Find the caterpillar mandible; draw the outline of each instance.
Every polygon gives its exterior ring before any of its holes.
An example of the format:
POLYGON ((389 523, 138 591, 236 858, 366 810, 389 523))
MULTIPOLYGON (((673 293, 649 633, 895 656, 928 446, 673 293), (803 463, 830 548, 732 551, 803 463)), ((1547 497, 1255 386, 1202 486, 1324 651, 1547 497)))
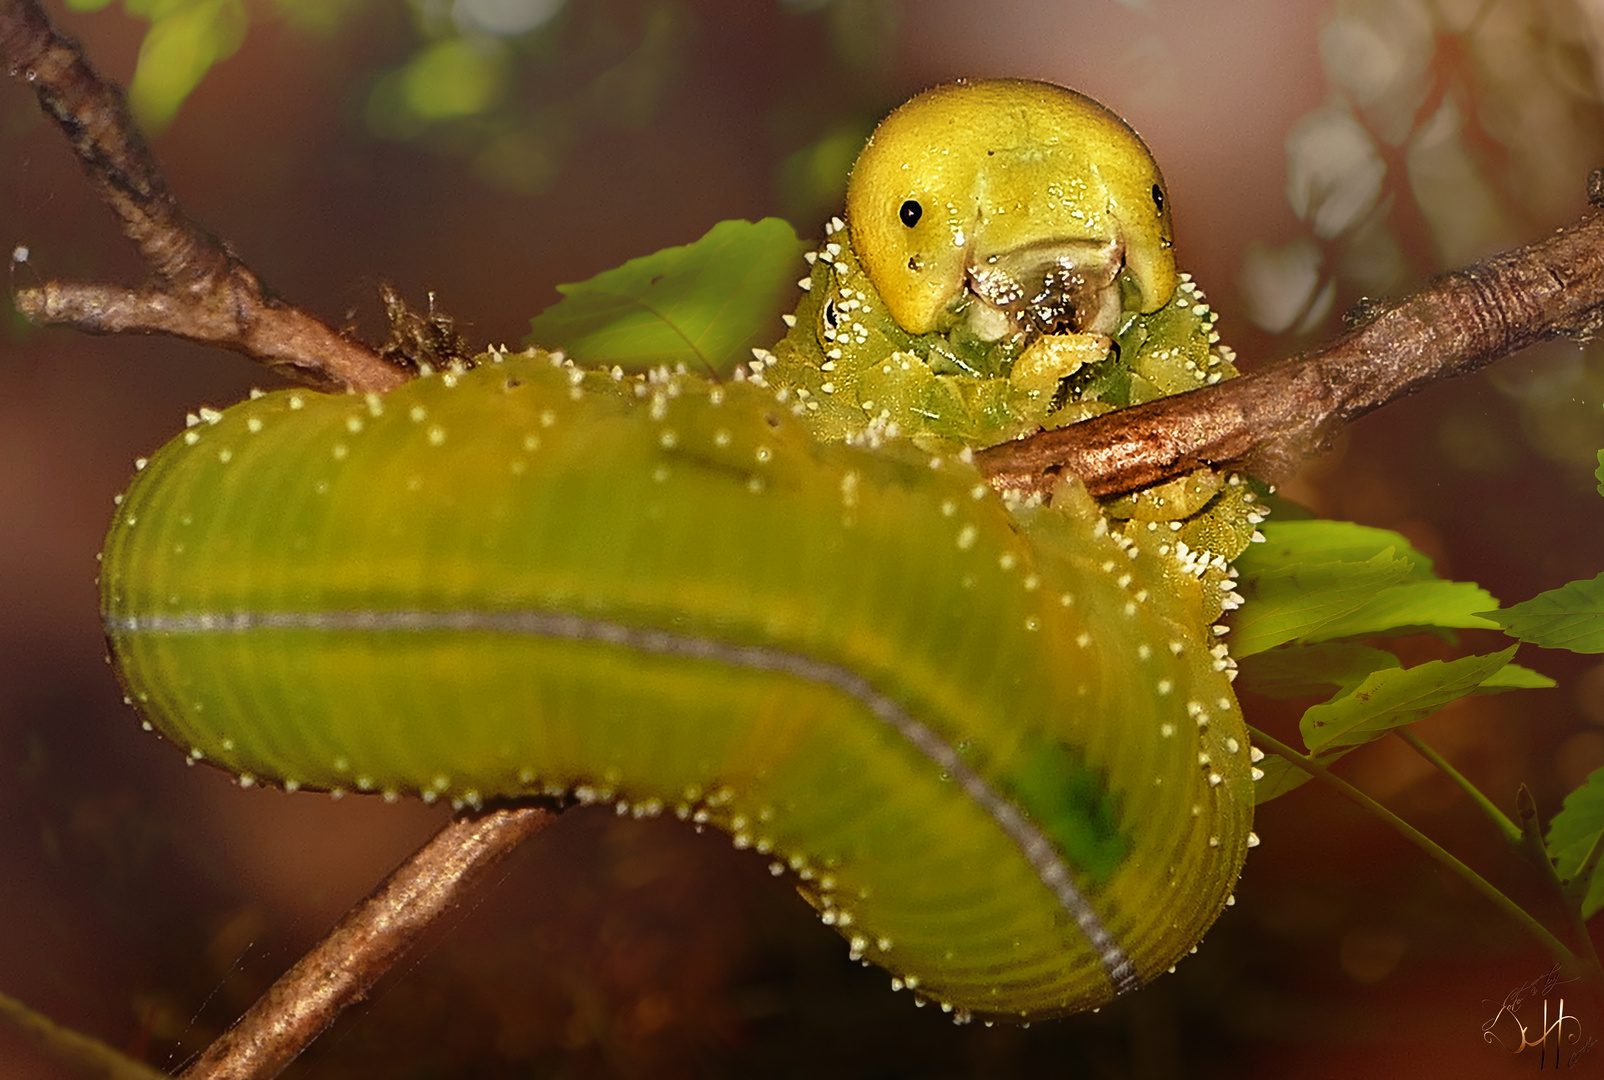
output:
MULTIPOLYGON (((863 958, 962 1016, 1030 1018, 1097 1006, 1156 977, 1194 946, 1227 902, 1251 839, 1253 752, 1211 624, 1233 600, 1227 567, 1260 513, 1246 485, 1203 475, 1103 508, 1070 481, 1048 503, 1002 500, 969 462, 968 447, 1229 374, 1229 360, 1210 347, 1210 315, 1188 282, 1150 303, 1167 230, 1132 231, 1105 214, 1120 261, 1099 287, 1005 250, 980 249, 1012 273, 1041 276, 1041 301, 1009 301, 971 268, 930 327, 889 316, 873 272, 880 242, 833 221, 786 339, 724 385, 665 369, 634 378, 534 350, 420 378, 382 397, 280 391, 201 417, 139 469, 109 529, 100 582, 104 622, 117 670, 146 721, 189 753, 256 783, 478 802, 522 795, 605 802, 718 827, 771 860, 863 958), (970 317, 979 302, 1008 315, 996 337, 993 316, 970 317)), ((1101 108, 1055 87, 985 82, 972 106, 1037 117, 1059 147, 1062 112, 1101 108)), ((869 177, 905 140, 924 97, 888 118, 855 175, 848 212, 859 214, 869 177)), ((1022 242, 1083 260, 1084 233, 1056 242, 1050 221, 1022 242)), ((1132 134, 1122 169, 1158 172, 1132 134)), ((958 91, 936 90, 944 115, 968 116, 958 91)), ((1093 138, 1075 161, 1108 150, 1093 138)))

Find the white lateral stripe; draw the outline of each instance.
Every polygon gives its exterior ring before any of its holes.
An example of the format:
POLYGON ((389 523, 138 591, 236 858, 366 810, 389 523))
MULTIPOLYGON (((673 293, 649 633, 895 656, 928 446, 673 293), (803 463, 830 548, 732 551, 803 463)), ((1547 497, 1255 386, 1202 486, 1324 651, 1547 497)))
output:
POLYGON ((396 610, 382 611, 185 613, 105 617, 107 635, 240 633, 258 630, 417 632, 441 630, 514 634, 573 641, 596 641, 652 654, 705 660, 751 670, 780 673, 833 688, 855 699, 921 754, 944 770, 1014 843, 1086 937, 1119 995, 1141 986, 1140 974, 1072 880, 1069 870, 1047 836, 965 762, 945 740, 852 669, 776 649, 742 645, 568 614, 534 610, 488 611, 465 610, 447 611, 396 610))

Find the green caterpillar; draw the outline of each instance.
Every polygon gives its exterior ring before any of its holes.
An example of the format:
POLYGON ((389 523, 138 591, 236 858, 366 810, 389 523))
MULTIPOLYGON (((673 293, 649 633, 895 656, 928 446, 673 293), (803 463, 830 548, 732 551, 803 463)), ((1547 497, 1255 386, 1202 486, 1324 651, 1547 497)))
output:
MULTIPOLYGON (((996 275, 977 301, 967 271, 927 325, 885 311, 886 286, 834 222, 786 340, 722 386, 681 372, 591 371, 537 350, 420 378, 382 397, 283 391, 202 416, 140 469, 109 530, 100 584, 105 625, 117 669, 148 726, 247 782, 455 800, 549 795, 715 825, 770 858, 862 958, 961 1016, 1029 1018, 1097 1006, 1156 977, 1194 946, 1227 902, 1251 839, 1253 752, 1229 685, 1232 667, 1211 626, 1231 593, 1226 562, 1249 538, 1259 513, 1245 485, 1199 476, 1105 509, 1067 482, 1050 503, 999 499, 970 462, 968 446, 1111 407, 1224 371, 1196 293, 1165 274, 1169 228, 1126 229, 1114 214, 1103 247, 1124 252, 1101 286, 1047 270, 1042 300, 1007 307, 1008 327, 973 307, 1007 308, 996 275), (1052 343, 1034 375, 1014 377, 1042 338, 1070 338, 1078 363, 1052 343)), ((1050 124, 1040 150, 1072 171, 1112 152, 1140 179, 1158 174, 1135 134, 1085 98, 1035 83, 978 83, 935 91, 892 114, 858 166, 847 208, 855 220, 876 197, 875 160, 945 133, 914 122, 932 99, 943 114, 1086 112, 1125 141, 1067 138, 1050 124)), ((984 114, 950 147, 956 157, 987 151, 984 114)), ((1055 251, 1086 251, 1079 233, 1055 251)), ((870 229, 851 240, 879 253, 870 229)))

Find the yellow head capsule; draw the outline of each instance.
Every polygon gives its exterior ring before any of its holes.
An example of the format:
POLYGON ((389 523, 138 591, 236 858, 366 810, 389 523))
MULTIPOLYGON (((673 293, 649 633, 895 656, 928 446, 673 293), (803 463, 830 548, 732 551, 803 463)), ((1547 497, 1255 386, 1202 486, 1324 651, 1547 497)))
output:
POLYGON ((1161 173, 1141 138, 1115 114, 1084 95, 1047 83, 1020 79, 949 83, 916 97, 885 118, 854 166, 846 198, 853 245, 896 322, 915 334, 937 329, 948 314, 962 310, 982 336, 999 336, 1013 326, 1044 331, 1110 332, 1121 312, 1120 272, 1128 271, 1145 313, 1168 302, 1177 284, 1168 198, 1161 173))

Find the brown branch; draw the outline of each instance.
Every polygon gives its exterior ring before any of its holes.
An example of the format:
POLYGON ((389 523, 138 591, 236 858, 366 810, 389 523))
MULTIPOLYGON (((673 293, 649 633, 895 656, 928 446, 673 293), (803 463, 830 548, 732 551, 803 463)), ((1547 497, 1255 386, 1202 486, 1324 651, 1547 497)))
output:
POLYGON ((363 998, 376 981, 408 950, 422 932, 486 877, 519 843, 555 819, 553 812, 539 807, 521 806, 456 817, 397 869, 263 995, 230 1030, 212 1044, 195 1063, 181 1074, 184 1080, 260 1080, 275 1076, 331 1025, 342 1010, 363 998))
POLYGON ((384 391, 406 381, 410 374, 304 311, 271 295, 231 249, 183 214, 131 118, 121 88, 98 77, 75 44, 58 32, 34 0, 0 1, 0 61, 34 88, 42 107, 68 137, 94 188, 118 217, 123 233, 135 244, 151 272, 150 282, 137 290, 61 281, 15 291, 13 300, 18 311, 35 323, 65 325, 90 333, 162 333, 243 353, 297 381, 321 388, 384 391))
MULTIPOLYGON (((1538 341, 1561 336, 1586 341, 1604 325, 1604 212, 1591 208, 1580 220, 1544 240, 1445 275, 1420 292, 1367 314, 1365 321, 1323 349, 1226 382, 1119 411, 976 453, 976 462, 997 489, 1049 495, 1061 476, 1079 476, 1093 495, 1103 497, 1131 492, 1203 467, 1241 469, 1275 482, 1285 478, 1305 457, 1320 451, 1343 426, 1374 410, 1442 380, 1466 374, 1538 341)), ((1604 173, 1589 178, 1589 200, 1597 205, 1604 190, 1604 173)))
MULTIPOLYGON (((976 459, 998 489, 1049 494, 1062 475, 1077 475, 1094 495, 1109 496, 1137 490, 1201 467, 1242 469, 1278 481, 1350 421, 1431 383, 1468 372, 1548 336, 1584 337, 1598 328, 1604 296, 1604 220, 1594 211, 1552 238, 1452 274, 1383 311, 1325 349, 1222 384, 1138 406, 981 452, 976 459)), ((36 322, 67 324, 92 333, 166 333, 243 352, 300 381, 328 389, 386 390, 408 379, 410 371, 271 296, 231 249, 183 216, 131 120, 120 88, 95 76, 75 46, 56 32, 33 0, 13 0, 0 11, 0 56, 35 87, 42 105, 69 137, 90 178, 152 269, 152 282, 139 289, 53 282, 16 292, 17 309, 36 322)), ((1595 174, 1589 195, 1596 197, 1604 182, 1595 174)))

